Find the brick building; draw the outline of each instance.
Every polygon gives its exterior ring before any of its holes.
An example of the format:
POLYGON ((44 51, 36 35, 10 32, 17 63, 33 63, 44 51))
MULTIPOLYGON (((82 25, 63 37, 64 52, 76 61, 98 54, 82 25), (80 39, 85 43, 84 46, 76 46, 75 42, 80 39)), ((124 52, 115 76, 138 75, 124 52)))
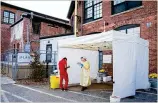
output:
POLYGON ((1 43, 1 52, 3 53, 7 50, 14 48, 16 48, 23 52, 24 48, 24 47, 27 41, 27 33, 29 34, 28 39, 30 42, 32 51, 35 51, 39 49, 39 38, 41 37, 54 35, 63 34, 63 35, 71 32, 71 26, 69 25, 69 21, 68 21, 50 16, 43 14, 30 10, 16 6, 2 2, 1 3, 1 15, 2 13, 1 20, 1 38, 2 36, 1 43))
MULTIPOLYGON (((93 0, 88 0, 86 1, 78 1, 77 18, 78 18, 77 23, 78 36, 86 35, 99 32, 107 31, 112 29, 122 31, 120 32, 130 33, 138 36, 149 41, 149 63, 150 73, 155 72, 157 72, 157 1, 133 1, 117 0, 111 1, 103 0, 99 0, 91 1, 93 0)), ((72 0, 67 16, 70 20, 71 26, 72 24, 73 27, 75 2, 73 1, 72 0)), ((111 54, 111 51, 107 52, 103 53, 105 54, 111 54)))

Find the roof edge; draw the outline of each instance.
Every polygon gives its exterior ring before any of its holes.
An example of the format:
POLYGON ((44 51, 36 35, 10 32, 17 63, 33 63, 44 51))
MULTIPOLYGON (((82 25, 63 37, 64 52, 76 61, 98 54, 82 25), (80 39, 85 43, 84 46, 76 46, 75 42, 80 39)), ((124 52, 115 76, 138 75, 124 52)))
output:
POLYGON ((74 33, 69 33, 65 34, 60 34, 48 36, 44 36, 39 38, 40 39, 46 39, 50 38, 59 37, 67 36, 74 35, 74 33))
POLYGON ((64 22, 69 23, 69 21, 67 20, 55 17, 45 14, 34 11, 24 8, 14 5, 4 2, 1 1, 1 6, 9 6, 7 7, 13 8, 22 9, 22 11, 24 11, 28 13, 31 12, 33 12, 38 15, 42 15, 41 16, 53 19, 64 22))

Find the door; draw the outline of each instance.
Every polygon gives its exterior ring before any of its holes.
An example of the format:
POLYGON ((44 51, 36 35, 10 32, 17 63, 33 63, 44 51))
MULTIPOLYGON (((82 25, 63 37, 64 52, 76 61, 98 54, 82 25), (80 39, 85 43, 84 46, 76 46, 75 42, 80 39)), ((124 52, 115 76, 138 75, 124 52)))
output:
POLYGON ((52 56, 52 44, 47 44, 46 47, 46 61, 47 63, 51 62, 52 56))

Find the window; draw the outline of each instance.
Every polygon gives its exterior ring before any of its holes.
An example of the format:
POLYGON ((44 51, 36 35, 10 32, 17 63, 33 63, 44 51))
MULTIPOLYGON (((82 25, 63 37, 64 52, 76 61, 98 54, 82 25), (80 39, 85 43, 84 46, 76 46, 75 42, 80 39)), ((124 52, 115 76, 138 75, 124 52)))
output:
POLYGON ((136 7, 142 6, 142 1, 133 1, 119 0, 113 0, 112 3, 112 14, 116 14, 124 11, 129 10, 136 7))
POLYGON ((140 37, 140 25, 138 24, 128 24, 130 25, 126 25, 116 28, 115 30, 125 33, 127 33, 135 35, 139 37, 140 37))
POLYGON ((15 21, 15 14, 11 12, 7 11, 4 11, 3 14, 3 21, 4 23, 13 24, 15 21))
POLYGON ((33 22, 32 25, 33 30, 33 34, 40 34, 40 22, 33 22))
POLYGON ((84 21, 85 23, 88 22, 98 19, 102 17, 102 0, 89 0, 85 1, 84 5, 85 3, 84 8, 84 21))

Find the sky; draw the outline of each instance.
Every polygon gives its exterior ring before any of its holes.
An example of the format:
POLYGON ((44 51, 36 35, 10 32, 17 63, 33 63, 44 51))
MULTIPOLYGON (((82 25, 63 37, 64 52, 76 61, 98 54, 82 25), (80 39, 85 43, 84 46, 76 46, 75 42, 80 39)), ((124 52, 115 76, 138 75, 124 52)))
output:
POLYGON ((69 9, 70 3, 72 1, 68 0, 65 0, 61 1, 63 0, 46 1, 42 0, 44 1, 26 1, 28 0, 18 1, 9 0, 5 1, 2 1, 13 5, 14 5, 28 9, 42 13, 48 15, 63 19, 68 20, 67 18, 67 14, 69 9))

